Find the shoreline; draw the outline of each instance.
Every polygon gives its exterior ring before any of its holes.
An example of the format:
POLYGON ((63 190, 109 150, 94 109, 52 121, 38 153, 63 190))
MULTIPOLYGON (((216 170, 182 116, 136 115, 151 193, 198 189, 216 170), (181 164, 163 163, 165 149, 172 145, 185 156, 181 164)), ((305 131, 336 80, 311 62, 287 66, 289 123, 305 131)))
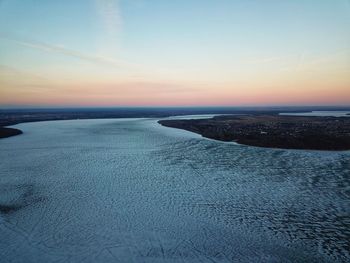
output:
POLYGON ((251 116, 221 116, 210 119, 203 120, 161 120, 157 122, 161 125, 167 127, 181 129, 196 133, 206 138, 227 142, 234 142, 238 144, 257 147, 280 149, 311 150, 334 151, 346 151, 350 150, 350 119, 341 117, 318 117, 263 115, 259 115, 251 116))
MULTIPOLYGON (((280 149, 310 150, 333 151, 346 151, 350 150, 350 118, 338 117, 334 117, 278 115, 272 113, 268 114, 238 114, 234 115, 216 114, 211 114, 215 117, 201 118, 181 118, 187 115, 168 116, 158 119, 157 122, 161 126, 180 129, 198 134, 204 138, 224 142, 256 147, 280 149), (293 134, 297 129, 304 128, 305 125, 309 127, 300 133, 293 134), (282 127, 283 121, 286 127, 282 127), (333 124, 337 124, 336 128, 333 124)), ((21 123, 64 120, 101 119, 116 119, 114 118, 97 117, 87 118, 70 118, 66 116, 55 117, 57 118, 38 118, 34 120, 12 119, 12 125, 16 125, 21 123)), ((22 130, 5 126, 0 126, 0 139, 7 138, 23 134, 22 130)), ((117 119, 121 119, 128 118, 118 116, 117 119)), ((148 118, 151 116, 146 116, 143 118, 148 118)), ((194 114, 190 116, 196 117, 194 114)))
POLYGON ((0 139, 7 138, 23 134, 23 131, 19 129, 13 128, 4 127, 0 127, 0 139))

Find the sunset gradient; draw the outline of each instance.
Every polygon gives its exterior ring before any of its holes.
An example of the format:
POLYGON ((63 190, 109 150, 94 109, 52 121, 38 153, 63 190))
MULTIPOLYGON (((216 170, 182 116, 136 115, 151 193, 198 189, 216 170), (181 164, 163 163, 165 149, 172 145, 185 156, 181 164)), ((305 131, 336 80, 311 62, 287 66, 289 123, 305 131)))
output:
POLYGON ((132 106, 219 106, 316 105, 350 105, 350 2, 346 0, 287 0, 283 1, 211 0, 62 0, 0 0, 0 107, 33 106, 91 106, 95 107, 132 106))

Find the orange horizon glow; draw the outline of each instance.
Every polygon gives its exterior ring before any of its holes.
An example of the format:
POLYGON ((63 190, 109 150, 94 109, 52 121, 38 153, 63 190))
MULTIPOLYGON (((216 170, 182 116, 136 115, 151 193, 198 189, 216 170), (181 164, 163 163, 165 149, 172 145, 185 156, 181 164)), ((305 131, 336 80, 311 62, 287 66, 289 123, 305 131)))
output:
POLYGON ((324 3, 316 6, 305 2, 285 1, 277 4, 241 1, 221 1, 217 3, 210 1, 179 1, 160 4, 156 1, 139 7, 128 1, 109 0, 108 6, 104 0, 94 0, 97 5, 90 5, 83 1, 72 2, 63 0, 59 5, 55 0, 31 5, 18 0, 0 2, 0 107, 41 106, 113 107, 124 106, 242 106, 297 105, 350 105, 350 44, 348 2, 341 0, 336 3, 324 3), (43 22, 38 20, 36 15, 41 12, 46 14, 43 22), (65 18, 57 13, 57 7, 65 11, 65 18), (295 8, 299 10, 298 14, 288 11, 295 8))

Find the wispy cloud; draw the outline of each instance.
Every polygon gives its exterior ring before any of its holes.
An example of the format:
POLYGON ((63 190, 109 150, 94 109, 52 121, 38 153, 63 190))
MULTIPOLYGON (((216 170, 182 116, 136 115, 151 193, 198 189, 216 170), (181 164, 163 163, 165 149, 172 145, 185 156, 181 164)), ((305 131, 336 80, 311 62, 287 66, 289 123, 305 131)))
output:
POLYGON ((284 56, 274 56, 270 57, 260 58, 249 60, 244 61, 245 64, 251 65, 255 65, 276 64, 284 65, 281 69, 290 71, 290 70, 294 71, 309 70, 307 69, 314 70, 319 69, 322 65, 328 69, 331 67, 342 65, 342 67, 349 69, 349 60, 348 60, 350 49, 346 47, 345 49, 335 50, 328 53, 317 53, 310 51, 304 51, 298 54, 292 54, 284 56))
POLYGON ((2 77, 12 77, 16 78, 20 77, 22 79, 26 79, 30 78, 36 80, 47 80, 47 78, 33 72, 31 72, 23 70, 13 67, 1 64, 0 65, 0 81, 2 77))
POLYGON ((245 61, 246 64, 264 64, 274 62, 284 61, 286 59, 291 57, 289 56, 274 56, 270 57, 260 58, 248 60, 245 61))
POLYGON ((119 6, 118 0, 96 0, 99 14, 100 14, 107 32, 112 35, 116 34, 120 31, 122 23, 119 6))
POLYGON ((51 44, 27 38, 21 37, 12 34, 4 33, 0 33, 0 41, 2 40, 9 41, 18 45, 29 48, 38 50, 42 52, 55 54, 72 58, 94 64, 98 66, 101 66, 116 70, 116 73, 120 72, 123 76, 130 77, 133 79, 147 79, 156 77, 159 78, 162 76, 166 79, 166 76, 172 75, 172 70, 165 68, 155 68, 151 66, 147 66, 123 60, 114 59, 114 58, 107 55, 98 55, 87 53, 72 49, 59 45, 51 44))
POLYGON ((118 0, 96 0, 97 10, 98 16, 99 16, 103 26, 103 34, 100 40, 101 42, 100 52, 104 54, 109 54, 110 56, 116 53, 118 49, 119 43, 119 39, 122 26, 122 19, 118 0))
POLYGON ((91 55, 75 50, 64 47, 63 46, 50 44, 38 41, 18 38, 15 38, 10 36, 0 35, 0 39, 7 40, 15 43, 19 45, 35 49, 40 50, 44 52, 55 53, 67 56, 86 61, 92 63, 109 66, 118 68, 125 67, 136 67, 136 65, 122 61, 117 60, 102 56, 91 55))
POLYGON ((344 70, 349 71, 349 60, 348 60, 350 49, 346 48, 332 51, 328 53, 316 54, 311 53, 313 52, 308 52, 304 51, 297 56, 295 56, 295 61, 294 65, 289 68, 285 68, 288 70, 301 71, 314 71, 322 69, 326 69, 328 71, 333 69, 334 70, 340 71, 344 70))

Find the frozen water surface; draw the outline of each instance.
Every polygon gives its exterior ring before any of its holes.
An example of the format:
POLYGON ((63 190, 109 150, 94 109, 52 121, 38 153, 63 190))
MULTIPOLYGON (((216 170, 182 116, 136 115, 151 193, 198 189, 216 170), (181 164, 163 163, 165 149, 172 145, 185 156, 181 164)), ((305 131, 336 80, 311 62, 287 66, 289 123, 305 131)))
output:
POLYGON ((295 116, 309 116, 330 117, 350 117, 350 111, 310 111, 312 112, 307 112, 289 113, 281 113, 278 115, 295 116))
POLYGON ((56 121, 20 124, 16 126, 24 131, 23 135, 0 140, 0 262, 224 262, 349 262, 350 219, 349 210, 350 152, 332 152, 268 149, 229 144, 205 139, 191 133, 158 125, 154 119, 123 119, 117 120, 92 120, 56 121))

